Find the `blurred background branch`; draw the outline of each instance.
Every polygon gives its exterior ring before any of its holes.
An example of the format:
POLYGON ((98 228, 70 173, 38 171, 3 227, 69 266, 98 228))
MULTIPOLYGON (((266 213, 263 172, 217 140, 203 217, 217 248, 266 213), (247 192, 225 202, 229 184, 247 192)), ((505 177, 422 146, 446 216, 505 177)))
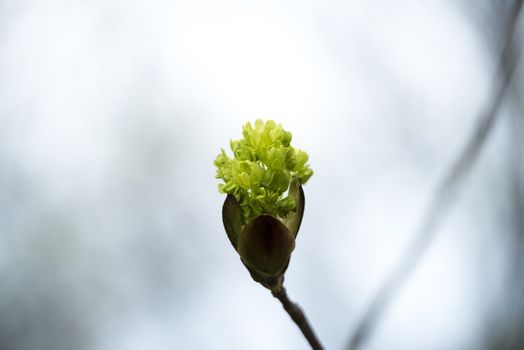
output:
MULTIPOLYGON (((508 225, 510 229, 506 252, 508 268, 505 278, 505 287, 497 305, 489 310, 490 317, 486 320, 483 331, 484 335, 484 349, 489 350, 512 349, 524 349, 524 334, 521 329, 524 322, 524 302, 521 297, 524 290, 524 155, 524 120, 522 76, 522 65, 515 70, 511 88, 508 92, 505 105, 511 114, 508 124, 511 131, 509 135, 508 170, 508 202, 511 208, 508 218, 508 225)), ((502 22, 492 32, 486 31, 486 27, 479 23, 479 28, 484 29, 486 39, 490 46, 496 49, 500 47, 501 38, 508 25, 502 22)), ((499 1, 488 1, 489 7, 484 17, 489 17, 490 21, 495 22, 506 16, 499 1)), ((522 35, 514 39, 514 42, 522 43, 522 35)), ((504 69, 511 72, 511 67, 506 64, 504 69)), ((520 47, 515 47, 516 51, 520 47)))
MULTIPOLYGON (((438 232, 439 225, 465 180, 468 173, 475 163, 487 139, 499 118, 505 95, 509 89, 513 74, 518 63, 521 46, 518 33, 518 25, 523 1, 519 0, 513 3, 505 24, 504 44, 498 61, 491 98, 479 119, 473 133, 469 138, 466 145, 452 165, 433 197, 413 240, 399 262, 385 279, 378 292, 364 313, 349 341, 348 349, 358 349, 372 333, 389 305, 396 297, 414 269, 418 266, 438 232)), ((522 207, 521 197, 516 194, 516 208, 522 207)), ((522 224, 521 216, 517 215, 519 223, 522 224)), ((516 193, 519 193, 520 188, 516 188, 516 193)))

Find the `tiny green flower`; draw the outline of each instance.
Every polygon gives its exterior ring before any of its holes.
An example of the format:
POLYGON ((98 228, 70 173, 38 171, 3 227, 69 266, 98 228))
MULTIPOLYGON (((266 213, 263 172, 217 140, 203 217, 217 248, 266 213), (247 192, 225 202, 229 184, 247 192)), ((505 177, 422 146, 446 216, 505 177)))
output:
POLYGON ((239 203, 242 210, 242 223, 247 224, 258 215, 267 214, 284 219, 297 208, 295 200, 288 192, 291 183, 298 180, 300 184, 305 184, 313 173, 308 164, 308 157, 307 153, 290 145, 292 138, 291 133, 283 129, 282 125, 270 120, 266 122, 258 119, 253 127, 249 122, 244 126, 242 132, 243 138, 239 140, 231 140, 229 144, 234 157, 229 157, 223 149, 213 162, 217 168, 216 177, 225 181, 218 186, 220 192, 233 195, 239 203))
POLYGON ((250 122, 243 127, 243 139, 229 142, 234 157, 229 157, 223 149, 213 162, 217 168, 216 177, 225 181, 218 186, 221 193, 227 193, 222 212, 223 223, 228 236, 254 280, 273 290, 281 284, 290 259, 291 253, 295 246, 295 241, 303 216, 305 199, 302 184, 306 183, 313 173, 308 164, 308 156, 305 152, 291 146, 292 134, 273 121, 256 120, 254 129, 250 122))

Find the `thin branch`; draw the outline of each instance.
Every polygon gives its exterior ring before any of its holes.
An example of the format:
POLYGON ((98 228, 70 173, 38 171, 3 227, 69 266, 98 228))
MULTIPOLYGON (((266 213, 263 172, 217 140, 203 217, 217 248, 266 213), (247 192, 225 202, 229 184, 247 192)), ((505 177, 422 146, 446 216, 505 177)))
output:
POLYGON ((480 117, 477 125, 465 147, 460 153, 434 195, 420 226, 416 232, 414 241, 411 242, 401 260, 387 277, 359 323, 348 344, 348 349, 358 349, 371 333, 387 307, 396 296, 429 247, 436 235, 438 226, 453 199, 463 184, 465 177, 475 163, 486 140, 494 126, 505 94, 518 61, 518 55, 520 50, 519 41, 514 39, 517 30, 519 17, 523 1, 515 1, 508 23, 505 43, 499 59, 494 87, 494 93, 487 107, 480 117))
POLYGON ((272 291, 273 296, 282 302, 282 306, 299 328, 311 346, 312 349, 317 350, 322 350, 323 348, 313 329, 305 315, 299 305, 293 302, 288 298, 285 288, 283 286, 279 288, 272 291))

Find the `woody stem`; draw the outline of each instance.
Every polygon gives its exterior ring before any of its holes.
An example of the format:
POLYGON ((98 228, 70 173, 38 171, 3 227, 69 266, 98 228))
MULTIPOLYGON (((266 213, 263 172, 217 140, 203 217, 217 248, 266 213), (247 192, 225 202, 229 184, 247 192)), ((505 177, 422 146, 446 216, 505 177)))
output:
POLYGON ((280 285, 280 286, 272 290, 272 295, 276 298, 281 302, 284 309, 299 328, 309 343, 313 350, 323 350, 323 347, 320 342, 312 327, 304 313, 298 304, 291 301, 288 297, 286 291, 284 287, 280 285))

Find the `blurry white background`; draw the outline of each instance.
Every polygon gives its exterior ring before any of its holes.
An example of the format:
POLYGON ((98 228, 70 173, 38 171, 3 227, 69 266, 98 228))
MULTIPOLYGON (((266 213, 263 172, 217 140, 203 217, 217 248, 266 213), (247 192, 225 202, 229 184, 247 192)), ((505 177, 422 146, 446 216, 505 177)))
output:
MULTIPOLYGON (((275 120, 292 132, 294 145, 307 151, 315 174, 306 186, 306 212, 285 281, 290 297, 301 304, 327 349, 342 349, 384 277, 403 253, 433 193, 470 133, 491 92, 496 52, 480 28, 491 24, 475 22, 480 2, 430 1, 166 1, 0 0, 0 348, 5 350, 46 349, 156 350, 171 349, 307 349, 306 341, 270 293, 252 280, 226 237, 221 220, 222 195, 218 193, 212 162, 221 147, 227 148, 230 138, 241 138, 241 125, 258 118, 275 120)), ((511 109, 506 112, 428 252, 365 345, 365 349, 489 349, 486 330, 505 315, 500 302, 507 288, 508 250, 512 245, 512 200, 511 109)))

